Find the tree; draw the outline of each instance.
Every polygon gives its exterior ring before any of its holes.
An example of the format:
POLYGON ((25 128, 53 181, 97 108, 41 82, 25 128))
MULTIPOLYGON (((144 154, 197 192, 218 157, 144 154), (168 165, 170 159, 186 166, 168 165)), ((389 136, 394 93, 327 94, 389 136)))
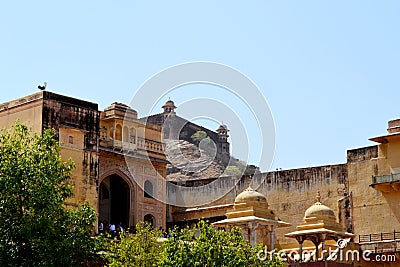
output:
POLYGON ((198 131, 192 135, 191 138, 196 145, 198 145, 201 141, 202 140, 206 138, 207 138, 207 133, 204 131, 198 131))
POLYGON ((128 235, 122 232, 120 240, 115 239, 105 243, 105 252, 106 250, 105 258, 108 264, 107 266, 138 266, 145 267, 158 266, 163 256, 164 251, 160 242, 161 232, 153 228, 147 223, 141 223, 136 224, 136 235, 128 235))
POLYGON ((68 266, 81 265, 95 257, 96 249, 96 240, 91 237, 96 219, 96 212, 86 204, 74 209, 67 209, 64 205, 64 201, 72 195, 72 187, 68 184, 74 165, 71 159, 64 163, 59 154, 60 148, 58 141, 54 139, 55 131, 45 129, 41 135, 30 131, 28 127, 17 122, 11 129, 4 129, 0 133, 0 266, 68 266))
POLYGON ((152 266, 169 267, 203 266, 247 267, 265 266, 272 267, 280 267, 284 264, 275 258, 263 260, 258 259, 257 253, 264 248, 261 244, 253 248, 245 241, 239 228, 233 228, 229 232, 222 230, 217 230, 210 224, 201 220, 194 228, 176 228, 169 233, 170 237, 161 241, 161 233, 157 230, 152 228, 147 224, 141 223, 136 226, 136 235, 122 235, 120 240, 114 240, 110 242, 106 242, 105 248, 106 251, 105 258, 109 266, 141 266, 148 267, 152 266))
POLYGON ((227 166, 226 169, 226 174, 230 176, 238 176, 243 174, 243 171, 241 170, 236 166, 227 166))
POLYGON ((159 266, 169 267, 190 266, 230 266, 235 267, 248 266, 252 267, 261 266, 283 266, 283 263, 276 259, 272 260, 266 260, 262 261, 258 259, 257 252, 262 248, 261 244, 253 248, 245 241, 240 229, 235 227, 230 230, 232 231, 216 230, 211 224, 201 221, 192 229, 187 228, 181 229, 175 229, 172 234, 172 238, 168 239, 164 244, 165 250, 165 255, 159 266))

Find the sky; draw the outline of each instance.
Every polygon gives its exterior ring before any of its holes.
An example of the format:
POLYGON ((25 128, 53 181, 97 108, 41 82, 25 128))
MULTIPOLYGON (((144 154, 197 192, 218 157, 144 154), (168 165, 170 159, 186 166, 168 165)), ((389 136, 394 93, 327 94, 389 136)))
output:
MULTIPOLYGON (((101 110, 115 101, 129 104, 144 82, 164 69, 187 62, 199 61, 214 62, 236 69, 256 84, 268 104, 275 122, 275 156, 271 165, 265 162, 257 162, 261 142, 251 134, 257 129, 247 126, 248 140, 239 139, 231 130, 231 141, 234 155, 240 155, 243 143, 249 143, 249 163, 268 166, 262 170, 279 168, 286 169, 346 162, 346 149, 374 145, 367 139, 386 133, 387 121, 400 117, 399 99, 400 25, 400 1, 306 1, 118 1, 17 1, 0 2, 0 69, 1 87, 0 103, 37 92, 37 85, 47 81, 47 90, 98 103, 101 110)), ((153 103, 162 103, 170 97, 178 106, 188 101, 202 97, 217 99, 227 105, 245 122, 254 120, 233 95, 226 96, 214 85, 188 85, 161 96, 153 103)), ((229 126, 230 117, 197 121, 214 129, 222 119, 229 126)), ((162 112, 158 106, 153 112, 162 112)))

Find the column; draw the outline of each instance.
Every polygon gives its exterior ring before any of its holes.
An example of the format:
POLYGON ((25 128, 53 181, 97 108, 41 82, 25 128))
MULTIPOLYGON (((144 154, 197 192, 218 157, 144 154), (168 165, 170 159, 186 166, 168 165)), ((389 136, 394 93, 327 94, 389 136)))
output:
POLYGON ((250 222, 248 223, 249 233, 249 241, 251 246, 254 247, 256 242, 256 230, 258 226, 258 223, 256 222, 250 222))
POLYGON ((304 237, 302 236, 296 236, 296 239, 299 244, 299 255, 300 253, 299 258, 300 256, 299 261, 302 262, 303 260, 303 250, 302 245, 304 241, 304 237))
POLYGON ((269 226, 269 234, 270 238, 269 243, 270 241, 270 247, 271 251, 274 250, 275 233, 275 229, 274 225, 270 225, 272 226, 269 226))
POLYGON ((326 234, 321 234, 322 249, 321 254, 322 252, 322 261, 325 261, 326 259, 326 254, 324 250, 325 250, 325 246, 326 234))

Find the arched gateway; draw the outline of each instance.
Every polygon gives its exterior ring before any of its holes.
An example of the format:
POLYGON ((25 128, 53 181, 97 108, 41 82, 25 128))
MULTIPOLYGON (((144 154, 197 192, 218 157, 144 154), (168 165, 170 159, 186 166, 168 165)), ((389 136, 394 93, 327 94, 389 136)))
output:
POLYGON ((129 185, 122 177, 117 174, 112 174, 103 179, 100 184, 99 191, 99 220, 102 221, 106 220, 108 223, 121 224, 126 227, 130 225, 130 220, 133 216, 133 214, 130 214, 131 192, 129 185))

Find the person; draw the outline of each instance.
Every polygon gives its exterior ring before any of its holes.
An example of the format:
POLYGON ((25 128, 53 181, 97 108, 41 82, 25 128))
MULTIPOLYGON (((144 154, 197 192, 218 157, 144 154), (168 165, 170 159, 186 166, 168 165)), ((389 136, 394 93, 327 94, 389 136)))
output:
POLYGON ((109 227, 109 228, 112 238, 116 237, 116 227, 114 223, 112 221, 109 227))
POLYGON ((102 221, 99 222, 99 227, 98 228, 99 234, 102 234, 104 231, 104 226, 102 221))

